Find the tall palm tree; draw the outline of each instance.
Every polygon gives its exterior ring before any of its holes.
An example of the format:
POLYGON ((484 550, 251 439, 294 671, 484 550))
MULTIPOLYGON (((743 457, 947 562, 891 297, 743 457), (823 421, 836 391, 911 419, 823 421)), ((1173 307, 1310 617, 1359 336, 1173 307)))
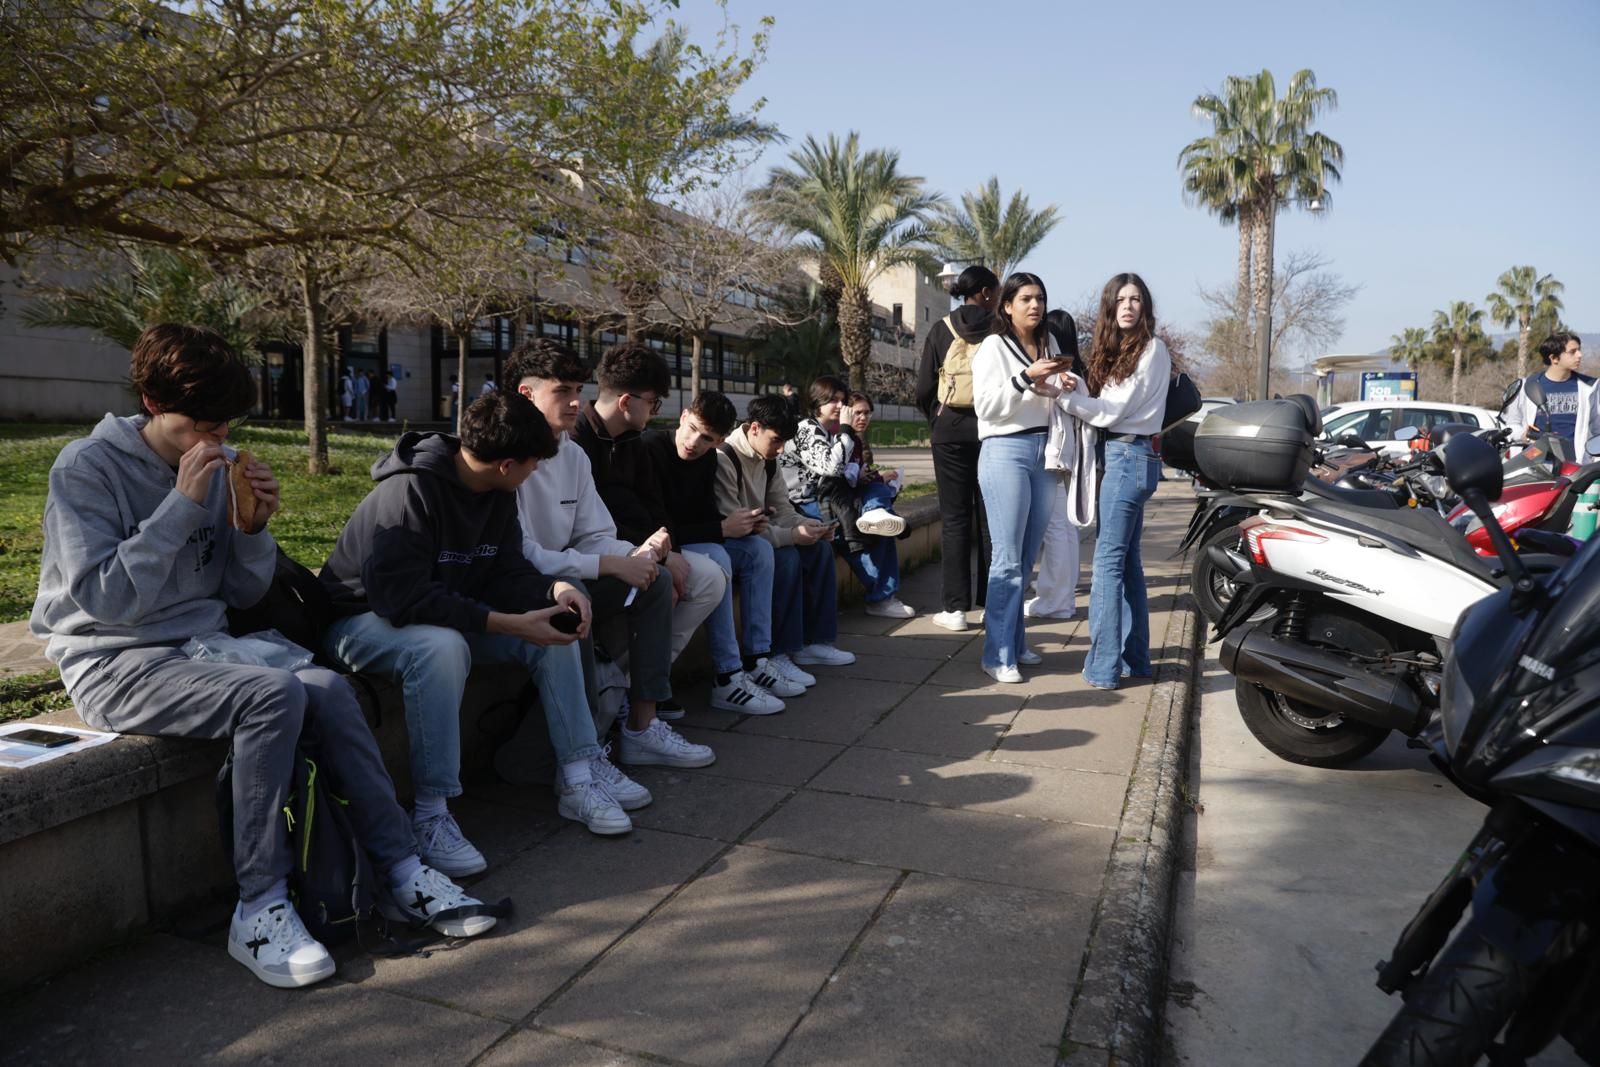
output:
POLYGON ((802 249, 817 262, 822 278, 839 286, 838 318, 841 354, 854 389, 866 389, 865 369, 871 353, 869 284, 886 270, 905 263, 923 263, 927 257, 925 222, 942 198, 925 190, 922 178, 901 173, 898 152, 885 149, 861 150, 858 133, 852 131, 843 140, 831 133, 823 144, 810 135, 789 157, 793 168, 774 168, 766 185, 752 192, 752 205, 759 215, 796 237, 802 249))
POLYGON ((1391 337, 1390 355, 1394 359, 1402 362, 1414 369, 1422 362, 1428 358, 1428 331, 1422 328, 1407 327, 1402 332, 1391 337))
POLYGON ((1470 301, 1455 301, 1445 310, 1436 310, 1431 330, 1432 340, 1442 348, 1450 350, 1452 360, 1451 403, 1457 403, 1459 398, 1459 383, 1464 353, 1468 347, 1482 342, 1486 339, 1482 327, 1484 311, 1475 307, 1470 301))
POLYGON ((1185 200, 1215 214, 1222 225, 1237 225, 1238 243, 1234 313, 1239 327, 1235 334, 1245 354, 1254 349, 1254 336, 1251 329, 1251 261, 1255 209, 1247 194, 1248 164, 1236 151, 1235 139, 1222 133, 1242 127, 1244 80, 1231 78, 1224 88, 1231 96, 1204 95, 1194 103, 1196 117, 1212 117, 1215 134, 1193 141, 1179 153, 1185 200))
POLYGON ((1517 373, 1519 378, 1526 376, 1531 324, 1536 317, 1555 319, 1563 309, 1563 303, 1559 296, 1564 290, 1564 285, 1549 274, 1539 276, 1533 265, 1511 267, 1498 278, 1496 291, 1487 296, 1489 317, 1504 327, 1509 327, 1515 322, 1519 328, 1517 373))
POLYGON ((960 205, 940 204, 929 227, 932 244, 947 259, 967 263, 982 263, 1003 279, 1061 222, 1058 207, 1052 204, 1037 211, 1031 209, 1028 197, 1016 190, 1008 203, 1003 199, 997 177, 992 177, 975 191, 963 194, 960 205))
POLYGON ((1220 94, 1203 93, 1192 103, 1195 114, 1213 121, 1213 136, 1192 142, 1178 157, 1185 172, 1185 189, 1194 199, 1226 218, 1229 211, 1248 221, 1251 242, 1250 263, 1256 342, 1262 355, 1257 378, 1262 397, 1269 387, 1275 220, 1280 209, 1299 203, 1320 211, 1330 205, 1329 185, 1340 180, 1343 146, 1310 126, 1324 112, 1338 106, 1335 90, 1317 87, 1315 72, 1305 68, 1292 75, 1281 99, 1269 69, 1252 76, 1227 78, 1220 94))

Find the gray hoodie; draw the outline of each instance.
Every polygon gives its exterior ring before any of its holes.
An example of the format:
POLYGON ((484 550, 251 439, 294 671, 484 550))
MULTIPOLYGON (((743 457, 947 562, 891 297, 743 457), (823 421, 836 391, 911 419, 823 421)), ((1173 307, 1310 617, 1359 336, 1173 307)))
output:
POLYGON ((248 536, 232 529, 228 521, 227 481, 220 470, 215 474, 204 507, 176 490, 176 471, 155 454, 139 433, 146 418, 107 415, 89 436, 64 447, 50 470, 39 587, 30 622, 32 633, 48 640, 47 656, 60 666, 68 692, 103 655, 128 647, 183 642, 195 635, 226 630, 225 608, 251 606, 265 594, 275 570, 275 543, 268 532, 248 536))

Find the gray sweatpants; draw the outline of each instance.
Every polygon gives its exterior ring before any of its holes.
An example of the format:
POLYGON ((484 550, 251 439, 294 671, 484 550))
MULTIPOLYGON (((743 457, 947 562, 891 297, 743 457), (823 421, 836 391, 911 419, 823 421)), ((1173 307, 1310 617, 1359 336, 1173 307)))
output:
POLYGON ((334 794, 346 800, 352 826, 380 875, 417 851, 409 819, 397 803, 393 784, 349 683, 333 671, 313 667, 292 673, 281 669, 193 661, 171 646, 126 649, 102 660, 80 678, 70 694, 81 717, 91 727, 125 733, 204 739, 231 738, 233 761, 234 865, 242 899, 258 898, 293 869, 287 826, 279 811, 286 805, 298 742, 316 762, 334 794))

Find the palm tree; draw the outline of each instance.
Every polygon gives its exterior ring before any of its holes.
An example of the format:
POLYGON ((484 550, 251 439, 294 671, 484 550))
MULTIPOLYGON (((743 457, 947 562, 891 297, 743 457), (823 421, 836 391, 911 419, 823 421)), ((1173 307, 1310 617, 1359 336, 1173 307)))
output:
POLYGON ((1549 274, 1538 276, 1534 266, 1513 266, 1501 275, 1497 281, 1498 289, 1487 296, 1489 316, 1505 328, 1515 323, 1519 326, 1517 372, 1519 378, 1526 376, 1531 324, 1536 317, 1555 319, 1564 308, 1559 294, 1564 291, 1564 285, 1549 274))
POLYGON ((1428 331, 1422 328, 1407 327, 1401 333, 1391 336, 1390 356, 1394 359, 1404 363, 1414 369, 1429 356, 1428 345, 1428 331))
POLYGON ((982 263, 1003 279, 1061 222, 1057 206, 1052 204, 1038 211, 1031 210, 1028 198, 1020 191, 1014 192, 1009 202, 1003 200, 997 176, 991 177, 983 186, 962 196, 960 205, 940 204, 929 227, 932 244, 947 259, 965 263, 982 263))
POLYGON ((1293 74, 1281 99, 1270 69, 1249 77, 1228 77, 1220 94, 1203 93, 1192 104, 1196 115, 1213 120, 1213 135, 1191 143, 1180 154, 1187 194, 1226 220, 1230 213, 1249 227, 1251 287, 1255 320, 1255 339, 1262 356, 1258 372, 1260 395, 1265 396, 1269 387, 1275 217, 1285 206, 1299 203, 1320 211, 1331 203, 1328 185, 1339 180, 1344 151, 1338 143, 1309 127, 1322 112, 1338 106, 1335 91, 1317 87, 1315 73, 1306 68, 1293 74))
POLYGON ((1235 335, 1245 353, 1255 348, 1250 319, 1251 302, 1251 258, 1254 224, 1253 204, 1246 195, 1248 169, 1244 160, 1236 154, 1232 139, 1223 137, 1221 132, 1242 126, 1242 80, 1230 78, 1224 89, 1233 91, 1230 99, 1206 95, 1196 100, 1194 107, 1197 117, 1212 116, 1216 132, 1212 136, 1196 139, 1179 154, 1185 200, 1216 214, 1222 225, 1238 225, 1238 245, 1234 311, 1238 326, 1235 335))
POLYGON ((1459 383, 1462 367, 1463 354, 1469 346, 1483 342, 1485 338, 1482 327, 1484 311, 1475 307, 1470 301, 1455 301, 1445 310, 1435 311, 1431 332, 1432 340, 1442 348, 1450 351, 1452 359, 1451 402, 1456 403, 1459 397, 1459 383))
POLYGON ((885 270, 906 263, 923 263, 927 257, 925 221, 942 199, 925 191, 922 178, 900 172, 898 152, 885 149, 861 150, 858 134, 853 131, 842 140, 831 133, 823 144, 811 136, 789 156, 794 168, 774 168, 766 185, 752 193, 752 205, 760 216, 796 237, 802 250, 814 260, 826 285, 837 282, 840 349, 853 389, 866 389, 865 368, 871 353, 869 286, 885 270))

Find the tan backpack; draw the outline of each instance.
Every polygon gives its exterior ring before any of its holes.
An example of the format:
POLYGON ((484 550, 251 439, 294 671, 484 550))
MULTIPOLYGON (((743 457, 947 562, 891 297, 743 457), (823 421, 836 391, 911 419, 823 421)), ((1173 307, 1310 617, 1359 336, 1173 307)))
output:
POLYGON ((972 361, 979 346, 966 341, 956 331, 951 316, 947 315, 942 322, 950 332, 952 339, 940 368, 937 396, 938 401, 944 406, 972 407, 974 403, 973 394, 972 361))

